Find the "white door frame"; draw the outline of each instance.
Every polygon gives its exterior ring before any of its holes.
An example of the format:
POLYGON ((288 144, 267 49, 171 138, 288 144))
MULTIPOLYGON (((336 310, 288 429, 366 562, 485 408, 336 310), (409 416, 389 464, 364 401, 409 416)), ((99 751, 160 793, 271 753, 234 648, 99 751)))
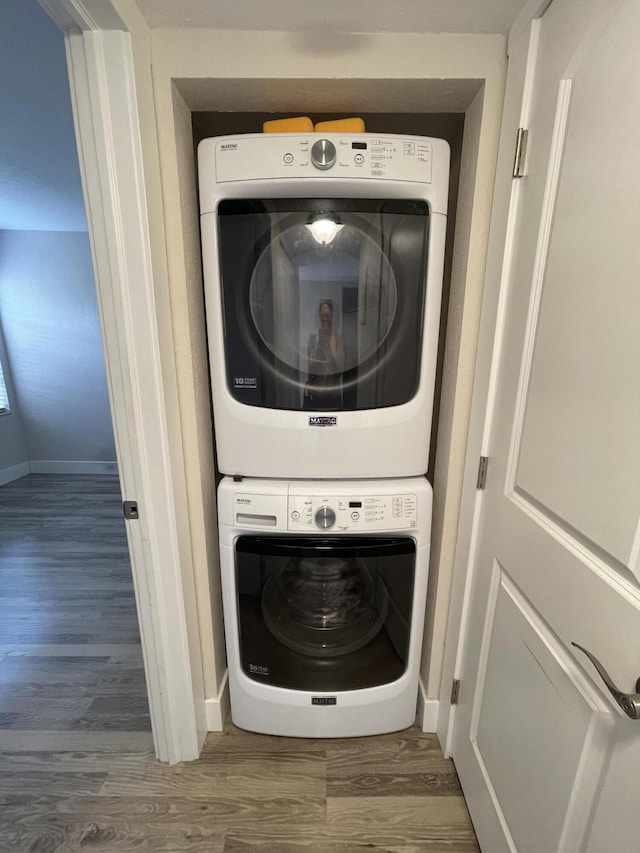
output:
POLYGON ((185 601, 192 594, 192 579, 181 563, 176 515, 175 479, 172 474, 167 405, 159 341, 147 200, 136 95, 131 37, 109 0, 40 0, 41 4, 65 33, 72 101, 94 267, 118 463, 123 499, 137 501, 140 519, 126 521, 155 747, 158 759, 172 763, 197 758, 207 731, 202 683, 202 664, 193 620, 187 620, 185 601))
POLYGON ((530 88, 537 44, 538 21, 553 0, 529 0, 510 31, 508 45, 508 68, 496 173, 478 345, 459 520, 452 589, 447 627, 438 719, 436 729, 445 754, 450 755, 455 719, 455 705, 451 705, 452 685, 459 675, 465 650, 466 628, 473 583, 473 571, 478 529, 482 512, 483 494, 477 486, 480 457, 486 456, 492 424, 505 298, 515 234, 521 184, 512 176, 517 129, 527 127, 531 94, 530 88))

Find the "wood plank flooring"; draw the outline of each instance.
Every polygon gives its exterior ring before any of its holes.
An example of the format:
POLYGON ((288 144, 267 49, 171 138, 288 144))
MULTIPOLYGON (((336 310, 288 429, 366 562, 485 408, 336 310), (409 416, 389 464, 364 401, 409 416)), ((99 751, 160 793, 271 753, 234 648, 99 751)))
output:
POLYGON ((0 488, 0 731, 145 731, 151 731, 128 548, 116 476, 82 476, 30 475, 0 488))
POLYGON ((223 733, 210 733, 200 760, 171 767, 157 762, 152 751, 139 642, 117 482, 114 477, 61 477, 32 476, 0 488, 0 850, 18 853, 63 853, 91 850, 119 853, 131 851, 206 851, 210 853, 350 853, 373 850, 395 853, 475 853, 479 851, 452 762, 443 758, 435 737, 414 729, 390 735, 340 740, 277 738, 243 732, 229 723, 223 733))

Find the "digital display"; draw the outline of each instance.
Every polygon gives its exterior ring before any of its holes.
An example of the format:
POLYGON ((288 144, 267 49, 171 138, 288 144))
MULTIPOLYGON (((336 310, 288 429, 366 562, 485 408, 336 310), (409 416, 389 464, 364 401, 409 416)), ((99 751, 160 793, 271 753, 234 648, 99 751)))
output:
POLYGON ((350 501, 349 504, 349 508, 361 508, 362 506, 362 502, 360 501, 350 501))
POLYGON ((352 149, 365 150, 367 149, 367 143, 365 142, 352 142, 352 149))

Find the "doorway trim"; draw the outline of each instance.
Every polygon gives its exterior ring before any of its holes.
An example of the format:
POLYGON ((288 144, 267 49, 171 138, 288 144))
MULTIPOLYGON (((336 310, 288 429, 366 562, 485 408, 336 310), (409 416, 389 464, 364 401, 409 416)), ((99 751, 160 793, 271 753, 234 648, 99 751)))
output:
POLYGON ((482 305, 460 507, 451 596, 447 625, 441 687, 441 697, 436 728, 445 756, 450 757, 456 720, 456 706, 448 700, 448 691, 459 678, 466 647, 466 630, 475 577, 474 560, 484 493, 478 488, 478 465, 481 458, 488 458, 488 446, 494 411, 496 374, 501 344, 502 322, 505 308, 506 288, 517 221, 521 185, 513 175, 514 144, 519 127, 527 129, 532 96, 530 71, 537 51, 537 21, 553 0, 528 0, 509 32, 507 76, 494 188, 482 305))
POLYGON ((207 730, 197 620, 189 619, 188 606, 195 607, 195 595, 178 528, 177 496, 181 492, 164 389, 175 379, 161 353, 158 331, 159 322, 146 186, 131 37, 111 3, 102 0, 41 0, 41 5, 65 33, 71 96, 92 252, 119 471, 123 499, 137 501, 140 518, 126 522, 156 756, 171 763, 198 758, 207 730))

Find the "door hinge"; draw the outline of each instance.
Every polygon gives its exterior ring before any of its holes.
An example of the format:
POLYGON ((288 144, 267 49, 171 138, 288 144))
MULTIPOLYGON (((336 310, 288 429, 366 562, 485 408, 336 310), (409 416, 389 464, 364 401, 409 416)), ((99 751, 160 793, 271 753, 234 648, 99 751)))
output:
POLYGON ((123 501, 123 507, 124 517, 129 520, 135 520, 139 519, 139 513, 138 506, 136 501, 123 501))
POLYGON ((526 153, 528 134, 528 130, 519 127, 517 133, 513 171, 512 176, 515 178, 520 178, 524 176, 524 168, 526 153))
POLYGON ((479 465, 478 469, 477 482, 476 486, 478 490, 484 489, 486 485, 486 481, 488 465, 488 457, 482 455, 479 460, 479 465))
POLYGON ((459 693, 460 685, 460 679, 454 679, 452 684, 452 688, 450 702, 451 705, 456 705, 458 702, 459 693))

